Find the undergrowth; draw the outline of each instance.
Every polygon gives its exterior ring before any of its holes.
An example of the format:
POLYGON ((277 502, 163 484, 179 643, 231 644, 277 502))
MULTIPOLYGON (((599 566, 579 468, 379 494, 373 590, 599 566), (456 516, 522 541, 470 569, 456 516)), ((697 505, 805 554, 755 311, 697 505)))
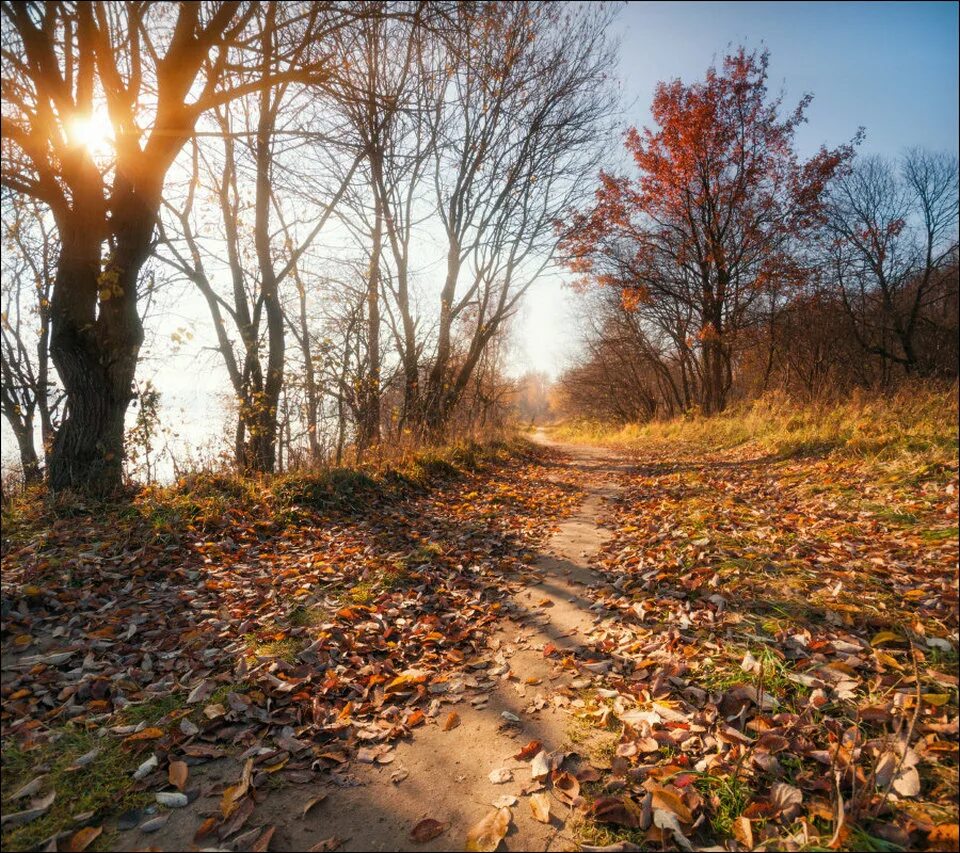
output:
POLYGON ((265 531, 312 520, 319 514, 349 514, 364 511, 376 503, 422 492, 440 482, 511 458, 536 452, 528 441, 517 438, 484 443, 466 442, 408 452, 388 460, 347 468, 330 467, 268 475, 245 475, 229 472, 197 472, 186 475, 171 484, 142 486, 112 500, 96 503, 72 493, 50 495, 37 486, 7 501, 2 513, 3 553, 30 545, 44 548, 45 541, 55 536, 58 522, 84 517, 128 533, 132 543, 152 536, 176 541, 183 533, 196 534, 227 528, 244 519, 253 519, 254 526, 265 531))

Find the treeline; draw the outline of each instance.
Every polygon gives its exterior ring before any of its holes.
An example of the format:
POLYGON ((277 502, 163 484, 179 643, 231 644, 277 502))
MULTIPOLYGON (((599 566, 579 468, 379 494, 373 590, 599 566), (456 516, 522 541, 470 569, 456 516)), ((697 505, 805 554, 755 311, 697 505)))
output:
POLYGON ((631 176, 602 175, 594 204, 568 219, 565 245, 569 266, 580 274, 583 297, 591 305, 586 345, 579 361, 560 379, 560 396, 566 415, 626 422, 691 412, 718 413, 732 401, 776 389, 807 399, 844 395, 857 388, 887 391, 912 378, 956 379, 958 367, 958 180, 956 157, 914 149, 895 160, 857 154, 861 135, 834 149, 822 149, 806 162, 797 156, 793 137, 810 101, 805 97, 792 112, 767 93, 767 55, 739 51, 696 84, 660 84, 652 107, 656 129, 629 132, 626 144, 637 171, 631 176))
POLYGON ((614 110, 607 9, 533 2, 367 3, 248 2, 152 3, 3 3, 3 412, 17 439, 25 477, 58 488, 108 494, 123 482, 132 401, 139 405, 132 437, 149 451, 157 427, 156 392, 136 374, 152 343, 143 344, 156 314, 187 286, 199 294, 235 407, 232 454, 241 471, 271 472, 280 465, 321 463, 399 440, 431 440, 495 421, 505 413, 503 367, 506 327, 527 287, 554 261, 558 220, 587 198, 614 110))

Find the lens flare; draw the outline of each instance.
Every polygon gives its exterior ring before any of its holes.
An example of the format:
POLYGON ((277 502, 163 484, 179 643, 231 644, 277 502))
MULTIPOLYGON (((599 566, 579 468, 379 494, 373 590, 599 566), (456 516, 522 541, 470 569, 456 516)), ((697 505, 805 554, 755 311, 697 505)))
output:
POLYGON ((71 144, 85 148, 90 154, 100 156, 111 154, 113 147, 113 136, 112 129, 109 119, 105 116, 96 114, 79 115, 72 118, 68 124, 67 131, 69 140, 71 144))

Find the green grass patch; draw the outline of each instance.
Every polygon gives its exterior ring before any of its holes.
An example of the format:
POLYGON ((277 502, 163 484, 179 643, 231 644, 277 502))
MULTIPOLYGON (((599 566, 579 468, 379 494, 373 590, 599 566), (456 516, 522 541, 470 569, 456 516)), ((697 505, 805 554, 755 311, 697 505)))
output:
POLYGON ((169 714, 182 708, 185 703, 185 697, 181 695, 169 695, 148 700, 144 702, 128 705, 120 713, 117 725, 135 725, 142 722, 152 726, 157 724, 169 714))
POLYGON ((720 777, 703 775, 696 780, 695 785, 710 805, 710 820, 713 831, 720 836, 730 836, 734 822, 745 810, 752 796, 749 786, 735 776, 720 777))
MULTIPOLYGON (((36 748, 25 749, 14 743, 3 744, 2 785, 5 796, 13 792, 39 775, 45 774, 41 795, 56 790, 56 799, 46 814, 30 823, 4 830, 1 844, 5 850, 30 850, 39 846, 53 835, 79 829, 85 824, 76 822, 73 816, 90 812, 96 816, 90 820, 98 822, 106 815, 141 806, 153 798, 150 794, 131 792, 132 772, 143 760, 144 755, 124 748, 119 740, 68 726, 58 732, 54 740, 36 748), (95 749, 101 750, 91 762, 78 769, 71 769, 77 760, 95 749)), ((101 835, 90 849, 108 849, 110 839, 101 835)), ((6 803, 4 810, 14 811, 29 807, 26 801, 18 804, 6 803)))

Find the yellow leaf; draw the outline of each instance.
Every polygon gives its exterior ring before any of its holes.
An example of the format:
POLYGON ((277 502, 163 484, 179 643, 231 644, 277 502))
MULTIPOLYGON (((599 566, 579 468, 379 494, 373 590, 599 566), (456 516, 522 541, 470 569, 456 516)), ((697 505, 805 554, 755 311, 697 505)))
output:
POLYGON ((871 645, 875 647, 882 644, 892 642, 903 642, 904 638, 891 631, 881 631, 874 636, 871 641, 871 645))
POLYGON ((939 707, 948 703, 950 699, 950 694, 922 694, 921 696, 922 700, 928 704, 939 707))
POLYGON ((550 805, 549 800, 545 794, 541 793, 534 793, 530 799, 530 806, 534 819, 545 824, 549 824, 550 820, 550 805))

